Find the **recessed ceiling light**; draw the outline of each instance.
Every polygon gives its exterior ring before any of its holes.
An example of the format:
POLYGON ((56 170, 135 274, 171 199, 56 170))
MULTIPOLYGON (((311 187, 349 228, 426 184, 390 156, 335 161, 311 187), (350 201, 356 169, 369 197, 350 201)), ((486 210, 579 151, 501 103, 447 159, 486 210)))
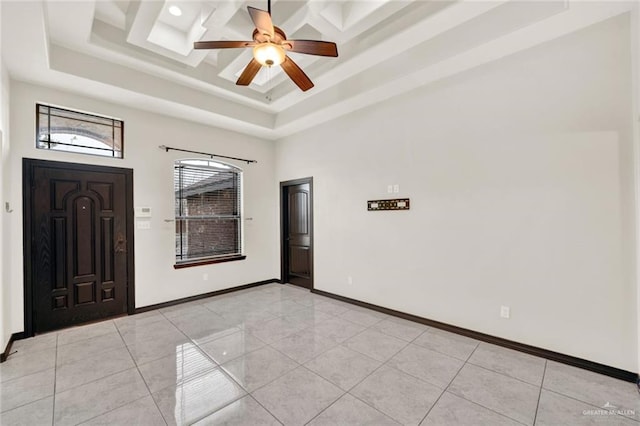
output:
POLYGON ((174 5, 173 5, 169 7, 169 11, 172 15, 176 16, 180 16, 182 15, 182 11, 178 6, 174 5))

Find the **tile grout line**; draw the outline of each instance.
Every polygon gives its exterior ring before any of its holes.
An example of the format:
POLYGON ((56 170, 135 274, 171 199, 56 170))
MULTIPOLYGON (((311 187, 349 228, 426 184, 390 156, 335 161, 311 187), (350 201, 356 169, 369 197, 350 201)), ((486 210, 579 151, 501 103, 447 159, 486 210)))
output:
MULTIPOLYGON (((130 356, 139 375, 146 387, 149 394, 147 395, 150 397, 159 413, 166 425, 168 424, 161 410, 152 394, 148 385, 144 377, 140 371, 138 364, 133 356, 122 335, 119 329, 115 323, 113 323, 126 349, 130 356)), ((126 404, 124 405, 137 401, 137 399, 126 404)), ((106 413, 113 411, 112 409, 106 413)), ((115 408, 116 409, 125 405, 115 408)), ((138 399, 145 398, 142 397, 138 399)))
MULTIPOLYGON (((298 364, 296 367, 286 372, 280 376, 269 382, 252 391, 249 395, 264 408, 270 414, 280 422, 280 419, 272 413, 265 407, 254 397, 253 398, 253 393, 265 387, 286 375, 300 368, 303 368, 309 372, 319 377, 328 383, 334 386, 338 389, 343 392, 330 404, 322 410, 309 420, 306 424, 310 422, 334 404, 345 395, 349 392, 345 391, 327 379, 315 372, 309 369, 302 363, 298 363, 298 361, 290 357, 286 354, 280 351, 276 348, 271 345, 292 335, 309 329, 317 325, 314 323, 302 329, 275 341, 270 343, 265 342, 267 346, 293 361, 298 364)), ((342 343, 338 343, 327 350, 308 360, 305 362, 308 362, 314 359, 332 349, 343 344, 342 343)), ((357 324, 344 318, 328 313, 322 312, 334 318, 339 318, 356 325, 362 326, 361 324, 357 324)), ((361 331, 359 332, 345 340, 345 341, 350 339, 369 329, 366 327, 361 331)), ((360 354, 368 358, 365 354, 360 354)), ((379 368, 385 363, 383 363, 377 368, 379 368)), ((311 307, 307 307, 307 309, 312 309, 311 307)), ((283 318, 282 316, 277 318, 283 318)), ((359 352, 355 351, 359 354, 359 352)))
MULTIPOLYGON (((487 410, 501 417, 507 418, 521 425, 528 426, 520 421, 513 418, 504 414, 498 412, 493 409, 476 402, 468 399, 463 396, 451 392, 451 394, 472 404, 487 410)), ((456 378, 459 373, 467 364, 476 366, 468 362, 468 361, 476 350, 480 345, 478 344, 474 349, 465 362, 456 376, 456 378)), ((452 380, 445 390, 446 393, 450 387, 454 380, 452 380)), ((491 371, 490 369, 486 371, 491 371)))
POLYGON ((57 332, 56 337, 55 355, 54 370, 54 384, 53 389, 52 412, 52 420, 51 422, 52 426, 54 426, 55 422, 55 409, 56 395, 57 373, 57 363, 58 347, 58 343, 59 335, 57 332))
MULTIPOLYGON (((444 353, 416 344, 412 341, 400 351, 393 356, 388 360, 383 363, 387 364, 397 355, 408 347, 412 345, 420 349, 428 351, 433 352, 439 355, 445 356, 453 360, 462 362, 462 364, 458 371, 454 377, 455 378, 464 365, 468 362, 444 353)), ((440 385, 430 382, 409 372, 403 370, 397 367, 388 364, 388 368, 392 368, 430 385, 440 388, 440 385)), ((415 340, 423 334, 427 332, 426 331, 414 339, 415 340)), ((472 352, 473 353, 477 349, 478 345, 477 345, 472 352)), ((469 359, 471 356, 469 354, 469 359)), ((450 380, 449 384, 452 382, 450 380)))
POLYGON ((42 397, 16 406, 10 409, 5 410, 0 412, 0 415, 3 415, 24 407, 31 404, 41 401, 48 398, 53 398, 53 395, 49 395, 42 397))
MULTIPOLYGON (((533 383, 529 382, 522 379, 511 375, 504 372, 498 371, 488 367, 475 363, 471 359, 470 355, 466 362, 471 365, 481 368, 485 370, 491 371, 501 375, 507 377, 517 380, 523 383, 535 386, 539 386, 533 383)), ((540 359, 544 361, 544 366, 543 370, 542 379, 540 386, 542 386, 542 382, 544 378, 544 375, 546 371, 547 362, 548 360, 544 358, 533 355, 530 355, 536 359, 540 359)), ((483 343, 486 344, 486 342, 480 342, 478 346, 479 348, 483 343)), ((521 353, 517 355, 522 355, 521 353)), ((528 355, 530 354, 525 354, 528 355)))
POLYGON ((547 360, 545 360, 543 373, 539 391, 538 398, 534 415, 533 424, 535 426, 539 410, 540 404, 541 395, 543 387, 545 374, 546 374, 547 360))
MULTIPOLYGON (((308 360, 301 362, 293 358, 289 355, 288 355, 281 350, 276 347, 272 346, 272 344, 267 344, 267 346, 276 351, 284 356, 301 365, 314 359, 318 356, 319 356, 336 347, 337 345, 332 346, 319 354, 308 360)), ((276 343, 287 338, 288 337, 292 336, 290 335, 273 343, 276 343)))
POLYGON ((532 426, 515 419, 505 414, 498 412, 491 408, 489 408, 479 403, 466 398, 460 395, 450 392, 454 396, 470 403, 477 406, 489 411, 501 417, 507 418, 508 419, 520 425, 527 426, 532 426))
MULTIPOLYGON (((370 373, 363 378, 347 390, 346 393, 357 399, 368 406, 388 417, 400 424, 402 424, 402 422, 374 407, 372 405, 350 392, 378 371, 384 366, 386 366, 389 368, 393 368, 386 363, 394 356, 398 353, 406 348, 409 344, 408 342, 402 348, 386 361, 382 361, 376 360, 375 361, 382 363, 370 373)), ((372 359, 366 355, 345 346, 346 348, 366 357, 372 359)), ((354 335, 353 337, 360 334, 360 333, 354 335)), ((367 330, 366 328, 363 332, 367 330)))
MULTIPOLYGON (((55 368, 55 365, 54 367, 44 368, 24 374, 18 376, 7 380, 0 381, 0 385, 2 384, 6 384, 10 382, 22 379, 29 376, 34 375, 45 372, 46 371, 52 368, 55 368)), ((58 350, 54 347, 51 348, 48 348, 36 351, 34 352, 36 353, 41 352, 48 351, 53 349, 55 353, 58 350)), ((11 359, 12 361, 16 359, 15 357, 11 359)), ((9 358, 7 358, 7 363, 9 360, 9 358)), ((21 355, 24 356, 28 356, 26 355, 21 355)), ((2 0, 0 0, 1 3, 2 0)), ((6 410, 9 411, 11 410, 6 410)))
MULTIPOLYGON (((193 424, 210 416, 232 404, 242 399, 247 396, 251 396, 250 392, 246 389, 230 374, 223 368, 222 364, 218 364, 212 357, 198 346, 192 341, 193 344, 197 346, 198 350, 201 352, 215 364, 215 367, 199 373, 195 376, 189 380, 199 377, 216 369, 220 370, 221 373, 229 378, 233 382, 241 389, 246 393, 237 398, 233 399, 216 410, 199 417, 189 423, 189 424, 193 424)), ((165 389, 174 385, 170 385, 162 389, 165 389)), ((166 423, 164 416, 161 411, 163 419, 166 423)), ((156 402, 152 395, 152 399, 154 399, 154 403, 156 402)), ((227 337, 223 336, 219 338, 227 337)), ((218 340, 214 339, 210 341, 218 340)), ((267 412, 271 413, 267 409, 267 412)), ((238 357, 233 359, 240 358, 238 357)))
MULTIPOLYGON (((581 400, 554 390, 542 387, 546 392, 552 393, 558 396, 564 397, 572 400, 592 407, 596 409, 603 409, 602 407, 586 401, 581 400)), ((620 415, 620 417, 627 419, 628 419, 637 423, 640 423, 640 420, 635 419, 637 418, 629 417, 624 415, 620 415)))
POLYGON ((282 425, 284 425, 284 423, 280 421, 280 419, 266 407, 259 401, 250 393, 247 393, 247 397, 251 398, 253 400, 259 405, 268 413, 279 423, 282 425))
MULTIPOLYGON (((353 352, 358 355, 362 356, 371 361, 384 364, 384 362, 374 359, 367 355, 354 350, 343 345, 349 338, 341 342, 337 342, 334 346, 304 362, 303 365, 308 369, 310 368, 306 367, 306 363, 307 364, 326 354, 326 353, 339 347, 353 352)), ((330 341, 331 339, 326 338, 330 341)), ((314 370, 309 370, 312 371, 314 370)))
MULTIPOLYGON (((305 332, 309 334, 314 333, 309 329, 315 328, 319 323, 313 322, 297 331, 274 341, 270 343, 265 342, 265 344, 275 350, 291 359, 296 362, 302 365, 316 358, 342 344, 342 343, 321 335, 316 335, 324 340, 331 341, 333 345, 320 353, 312 356, 313 357, 303 362, 299 362, 288 355, 273 345, 281 341, 299 333, 305 332)), ((332 314, 324 313, 329 316, 333 318, 339 318, 332 315, 332 314)), ((312 309, 311 306, 306 309, 312 309)), ((256 338, 260 339, 256 335, 256 338)))
MULTIPOLYGON (((200 346, 196 341, 192 339, 187 335, 160 310, 159 309, 159 314, 181 333, 194 347, 214 364, 214 367, 208 368, 200 372, 190 379, 188 381, 201 377, 208 373, 217 369, 235 383, 241 389, 245 392, 245 394, 228 402, 216 410, 209 413, 199 418, 195 419, 192 423, 199 421, 217 412, 239 400, 250 394, 249 392, 230 375, 226 371, 222 366, 205 351, 200 346)), ((153 395, 150 390, 147 383, 139 369, 138 364, 134 358, 134 363, 139 372, 142 379, 146 386, 153 401, 161 415, 165 424, 168 424, 153 395)), ((239 331, 227 335, 212 339, 201 343, 204 344, 226 337, 235 333, 244 332, 243 328, 238 330, 239 331)), ((201 306, 205 309, 224 318, 224 316, 206 307, 204 302, 196 306, 201 306)), ((157 391, 158 392, 175 385, 169 385, 157 391)), ((157 361, 156 359, 148 362, 149 363, 157 361)))
MULTIPOLYGON (((55 371, 55 366, 51 366, 53 367, 45 368, 46 369, 36 371, 10 379, 0 383, 0 385, 5 386, 10 386, 13 382, 26 379, 28 377, 42 374, 48 371, 54 369, 55 371)), ((11 410, 1 410, 0 408, 0 412, 9 411, 11 410)), ((55 353, 54 356, 55 358, 55 353)), ((26 404, 21 404, 24 405, 26 404)))
MULTIPOLYGON (((339 389, 344 392, 338 396, 333 402, 323 409, 310 419, 306 422, 304 424, 305 426, 307 425, 326 411, 344 397, 344 396, 348 393, 343 391, 343 389, 340 388, 336 386, 339 389)), ((327 379, 322 378, 325 380, 327 379)))
MULTIPOLYGON (((486 371, 491 372, 510 379, 515 380, 523 384, 531 386, 536 387, 542 386, 542 381, 539 386, 523 380, 504 373, 502 372, 496 371, 490 368, 467 361, 464 365, 468 364, 474 367, 476 367, 486 371)), ((546 369, 546 359, 545 361, 545 371, 546 369)))
MULTIPOLYGON (((386 361, 384 364, 388 367, 390 368, 398 371, 420 381, 421 382, 437 388, 442 389, 441 385, 436 384, 428 381, 411 373, 405 371, 399 368, 392 365, 388 365, 386 361)), ((463 364, 458 371, 459 372, 462 367, 464 363, 463 364)), ((454 377, 457 376, 458 372, 454 377)), ((391 361, 391 359, 388 360, 391 361)))
MULTIPOLYGON (((332 406, 346 395, 348 395, 355 399, 356 399, 379 413, 397 423, 396 419, 384 413, 375 407, 373 407, 367 403, 356 396, 351 394, 350 391, 361 382, 359 382, 348 390, 346 392, 336 384, 332 382, 328 379, 313 371, 306 367, 307 366, 301 365, 306 369, 312 373, 319 376, 326 381, 332 384, 342 391, 344 392, 332 403, 307 422, 306 424, 308 424, 321 414, 332 406)), ((385 364, 383 363, 370 374, 372 374, 385 364)), ((362 381, 368 377, 367 375, 362 381)))
MULTIPOLYGON (((411 344, 419 337, 427 331, 425 330, 423 331, 414 338, 410 340, 407 340, 391 334, 381 330, 373 330, 390 337, 393 337, 397 339, 402 340, 410 344, 411 344)), ((370 327, 371 328, 380 323, 377 323, 370 327)))
MULTIPOLYGON (((419 338, 426 334, 431 332, 433 330, 439 330, 430 327, 426 330, 419 336, 410 343, 412 343, 420 347, 440 354, 445 355, 463 362, 466 364, 470 356, 464 359, 462 359, 434 348, 424 346, 418 343, 413 343, 419 338)), ((478 343, 475 347, 477 348, 481 342, 471 338, 468 338, 478 343)), ((475 352, 475 348, 474 349, 471 353, 475 352)), ((443 331, 442 329, 438 331, 443 331)), ((451 333, 446 331, 445 331, 447 333, 451 333)), ((466 337, 465 335, 461 337, 466 337)))
MULTIPOLYGON (((123 405, 121 405, 106 412, 98 414, 90 418, 83 420, 79 423, 78 422, 77 426, 81 426, 87 422, 102 416, 110 413, 118 409, 134 403, 149 396, 148 394, 147 396, 143 396, 133 400, 123 405)), ((163 416, 163 420, 164 422, 164 418, 163 416)), ((166 421, 165 424, 166 426, 166 421)))
MULTIPOLYGON (((55 351, 56 349, 54 364, 54 383, 53 402, 52 425, 55 420, 55 405, 56 387, 57 379, 56 381, 57 365, 58 342, 59 332, 56 335, 56 342, 55 351)), ((138 364, 133 357, 126 343, 122 337, 120 330, 117 326, 113 320, 111 320, 114 326, 115 330, 118 334, 124 344, 124 346, 127 350, 133 361, 136 368, 139 372, 138 364)), ((194 341, 183 333, 174 323, 161 312, 158 313, 168 321, 181 333, 186 337, 186 339, 193 343, 202 352, 209 358, 208 354, 204 353, 194 341)), ((80 386, 86 385, 105 378, 122 372, 127 370, 123 370, 112 374, 81 384, 80 386)), ((94 418, 112 411, 116 409, 120 408, 125 405, 127 405, 138 400, 138 399, 129 402, 128 403, 118 407, 112 409, 106 412, 93 417, 94 418)), ((67 345, 76 343, 96 337, 102 336, 104 334, 101 334, 97 336, 92 336, 87 338, 68 343, 67 345)), ((143 379, 143 381, 149 392, 149 396, 151 393, 146 383, 140 372, 140 374, 143 379)), ((207 372, 219 367, 219 364, 213 360, 212 360, 217 366, 207 371, 207 372)), ((158 409, 161 415, 163 413, 158 409)), ((61 346, 66 346, 65 344, 61 346)), ((141 397, 140 399, 145 397, 141 397)), ((71 390, 72 388, 68 389, 71 390)), ((155 399, 154 402, 155 405, 155 399)), ((164 415, 163 418, 164 421, 164 415)), ((104 333, 107 334, 109 333, 104 333)), ((154 361, 149 361, 152 362, 154 361)), ((234 401, 230 402, 231 403, 234 401)), ((156 406, 157 408, 157 403, 156 406)))
MULTIPOLYGON (((383 318, 373 324, 366 326, 352 321, 341 316, 353 309, 348 309, 339 315, 332 314, 322 311, 315 311, 314 305, 307 306, 297 302, 294 296, 282 296, 287 298, 281 301, 290 301, 301 306, 300 310, 282 315, 277 315, 274 319, 283 319, 288 315, 293 315, 298 312, 302 312, 305 308, 313 312, 321 312, 329 316, 318 323, 320 324, 334 318, 340 319, 364 328, 364 329, 343 341, 337 343, 308 360, 304 362, 307 363, 321 356, 327 352, 338 347, 342 347, 352 351, 365 358, 381 363, 378 367, 346 391, 335 385, 342 393, 336 399, 307 422, 311 422, 335 404, 347 394, 368 406, 387 418, 397 421, 390 416, 373 407, 350 392, 359 385, 377 372, 384 366, 399 371, 420 381, 433 386, 440 387, 404 371, 389 364, 392 359, 411 345, 427 350, 447 356, 462 362, 461 366, 445 388, 429 409, 421 421, 424 422, 442 397, 446 393, 460 373, 467 365, 474 367, 533 386, 535 385, 526 381, 475 363, 471 359, 474 354, 480 348, 481 343, 477 344, 469 356, 464 360, 460 359, 434 349, 414 343, 418 339, 430 331, 430 328, 424 330, 417 336, 409 341, 397 337, 393 335, 374 328, 387 318, 383 318), (346 342, 362 334, 369 330, 374 331, 383 335, 405 342, 404 346, 385 361, 376 360, 354 349, 343 346, 346 342)), ((269 343, 264 342, 265 346, 271 348, 297 364, 297 367, 287 371, 269 382, 254 390, 254 392, 268 385, 303 366, 308 371, 329 383, 335 384, 321 375, 309 369, 304 363, 300 363, 272 345, 297 333, 309 333, 317 324, 312 323, 307 326, 300 329, 273 342, 269 343)), ((209 368, 197 375, 197 377, 218 368, 233 381, 237 383, 234 378, 229 375, 224 368, 213 359, 211 355, 204 351, 199 344, 188 336, 170 319, 162 312, 158 310, 158 315, 166 320, 182 334, 186 338, 187 342, 193 344, 196 349, 213 362, 214 366, 209 368)), ((52 425, 56 424, 55 419, 56 387, 57 387, 57 361, 59 353, 59 348, 72 344, 85 341, 94 337, 98 337, 103 335, 94 336, 76 341, 59 346, 59 334, 56 334, 55 342, 55 351, 53 404, 52 425)), ((548 362, 545 358, 542 381, 539 387, 539 392, 536 409, 533 420, 534 424, 537 420, 542 390, 544 389, 554 394, 568 398, 589 406, 597 407, 591 403, 543 387, 547 369, 548 362)), ((194 420, 197 421, 212 415, 247 396, 251 397, 256 403, 262 407, 279 422, 281 421, 257 400, 252 393, 245 390, 245 394, 233 400, 212 412, 207 414, 201 418, 194 420)), ((450 394, 460 398, 472 404, 492 412, 501 417, 510 419, 522 425, 521 421, 513 419, 508 416, 457 394, 449 392, 450 394)), ((132 358, 135 366, 143 381, 156 407, 166 423, 164 417, 151 393, 150 389, 140 371, 138 363, 133 358, 128 345, 124 342, 125 347, 132 358)), ((143 398, 144 396, 91 418, 92 419, 111 412, 121 407, 135 402, 143 398)), ((193 306, 201 306, 208 311, 225 318, 225 316, 204 306, 204 301, 193 306)), ((122 371, 79 385, 82 386, 102 379, 122 372, 122 371)), ((228 336, 229 335, 214 338, 203 343, 203 345, 228 336)), ((120 330, 113 320, 112 321, 122 341, 124 341, 120 330)), ((251 352, 248 352, 226 362, 229 362, 246 355, 251 352)), ((362 308, 362 313, 367 313, 371 310, 367 308, 362 308)), ((241 328, 237 332, 245 332, 254 335, 246 330, 241 328)), ((634 418, 620 416, 634 421, 638 421, 634 418)), ((269 303, 277 304, 282 300, 277 300, 269 303)), ((215 298, 205 299, 207 301, 215 300, 215 298)), ((260 290, 254 290, 258 296, 260 290)), ((262 342, 260 338, 254 336, 257 340, 262 342)), ((247 308, 252 311, 255 308, 247 308)), ((240 389, 244 389, 240 384, 240 389)), ((38 400, 46 399, 47 397, 38 400)))
MULTIPOLYGON (((464 362, 463 367, 468 364, 499 375, 516 380, 524 384, 532 386, 536 386, 536 385, 521 379, 502 372, 491 369, 474 363, 468 360, 472 357, 470 356, 465 360, 460 360, 464 362)), ((421 336, 435 329, 430 327, 425 330, 418 336, 410 342, 425 349, 434 351, 444 355, 451 356, 451 355, 441 352, 436 349, 428 348, 418 344, 414 342, 421 336)), ((511 419, 510 417, 500 413, 496 412, 496 411, 475 402, 466 399, 461 397, 469 402, 489 410, 501 416, 511 419)), ((585 404, 596 407, 596 406, 589 402, 578 399, 558 392, 553 392, 559 395, 564 396, 585 404)), ((548 360, 542 357, 533 355, 538 359, 543 359, 545 362, 544 366, 543 379, 544 383, 544 376, 546 373, 546 368, 548 360)), ((380 320, 379 322, 371 325, 367 327, 367 330, 370 329, 381 322, 380 320)), ((383 334, 388 335, 392 337, 398 337, 385 333, 384 331, 374 330, 383 334)), ((637 422, 638 420, 632 417, 622 416, 623 417, 637 422)), ((478 342, 478 344, 472 353, 480 346, 483 342, 478 342)), ((542 382, 539 387, 541 392, 543 386, 542 382)), ((423 380, 408 373, 406 373, 418 379, 423 380)), ((372 309, 366 308, 362 309, 369 311, 372 309)), ((523 424, 521 422, 514 419, 512 419, 517 422, 523 424)), ((344 313, 340 314, 340 318, 341 317, 344 313)), ((469 339, 476 340, 471 338, 469 339)), ((426 382, 430 384, 432 383, 426 382)), ((537 416, 537 409, 536 414, 537 416)), ((535 422, 535 416, 534 419, 535 422)))
MULTIPOLYGON (((250 394, 246 392, 245 394, 230 401, 219 408, 213 411, 199 416, 192 420, 187 421, 186 420, 184 424, 192 425, 199 422, 204 419, 216 413, 233 404, 234 403, 239 401, 247 396, 251 395, 250 394)), ((163 415, 163 419, 164 421, 164 417, 163 415)), ((186 419, 182 419, 180 420, 184 420, 186 419)), ((165 422, 166 424, 166 419, 165 422)))
MULTIPOLYGON (((284 376, 301 367, 301 364, 271 346, 271 344, 264 341, 243 328, 241 331, 246 332, 265 344, 262 348, 257 349, 253 351, 248 352, 237 357, 232 360, 226 360, 229 362, 256 351, 263 348, 268 347, 283 355, 298 365, 292 369, 287 371, 278 377, 259 387, 250 392, 246 388, 236 381, 234 377, 227 373, 222 364, 218 364, 218 366, 224 374, 228 376, 232 380, 242 389, 246 392, 243 396, 234 400, 201 418, 196 420, 197 421, 201 420, 209 416, 246 397, 249 397, 259 405, 279 423, 283 424, 277 416, 255 398, 252 393, 270 384, 284 376)), ((207 355, 207 356, 215 362, 204 350, 201 351, 207 355)), ((283 318, 281 317, 275 317, 274 319, 283 318)), ((216 339, 212 339, 211 341, 218 340, 216 339)))
MULTIPOLYGON (((337 385, 319 374, 311 370, 303 364, 301 366, 335 386, 339 389, 344 391, 335 401, 321 411, 306 423, 307 424, 312 421, 333 405, 347 394, 368 406, 382 415, 396 422, 401 423, 396 419, 386 414, 355 395, 350 393, 352 390, 384 366, 394 368, 387 365, 388 361, 410 345, 412 341, 407 341, 371 328, 385 320, 385 318, 381 319, 373 324, 366 326, 354 322, 342 317, 342 315, 352 309, 348 309, 339 315, 334 315, 335 318, 339 318, 356 325, 365 327, 365 328, 329 349, 330 350, 340 346, 352 351, 359 355, 376 362, 380 362, 380 365, 362 379, 345 391, 337 385), (392 337, 405 343, 405 345, 396 352, 388 359, 384 361, 377 360, 369 356, 347 346, 343 346, 345 342, 369 330, 376 331, 388 337, 392 337)), ((307 361, 309 362, 329 351, 326 351, 307 361)), ((423 334, 426 330, 417 336, 414 340, 423 334)), ((363 309, 369 310, 367 307, 363 309)))
MULTIPOLYGON (((371 325, 360 332, 350 337, 340 344, 341 345, 354 338, 370 330, 376 332, 385 336, 393 338, 406 344, 401 347, 398 351, 394 352, 389 358, 383 361, 377 360, 376 361, 380 362, 385 365, 394 357, 409 346, 412 343, 405 340, 401 339, 394 336, 390 336, 384 333, 372 329, 370 328, 376 325, 383 320, 371 325)), ((367 357, 376 360, 370 356, 366 355, 355 349, 345 346, 347 348, 367 357)))
MULTIPOLYGON (((297 365, 293 368, 284 372, 284 373, 277 377, 264 384, 263 384, 251 391, 248 391, 244 386, 240 385, 242 389, 244 389, 247 393, 248 394, 252 394, 265 387, 286 375, 296 370, 300 367, 303 366, 296 361, 292 361, 297 365)), ((231 376, 230 373, 229 376, 231 376)), ((226 369, 225 372, 226 374, 226 369)))
MULTIPOLYGON (((79 387, 88 385, 96 382, 100 380, 105 379, 132 369, 136 367, 131 367, 126 369, 111 373, 99 378, 97 378, 87 382, 71 387, 62 391, 61 394, 70 391, 79 387)), ((134 360, 134 364, 135 366, 135 362, 134 360)))
MULTIPOLYGON (((501 417, 507 418, 516 422, 516 423, 523 424, 523 423, 504 414, 498 412, 494 410, 476 402, 454 393, 450 393, 453 395, 466 401, 490 411, 501 417)), ((480 342, 474 349, 471 354, 467 358, 467 359, 461 367, 456 375, 450 382, 443 393, 447 392, 449 388, 455 379, 466 365, 476 365, 469 362, 469 361, 473 355, 480 346, 480 342)), ((492 371, 493 370, 484 369, 488 371, 492 371)))
POLYGON ((107 319, 96 323, 92 323, 76 326, 66 329, 62 329, 60 333, 58 331, 56 347, 65 346, 82 342, 91 339, 104 336, 108 334, 112 333, 112 331, 101 332, 100 334, 92 335, 93 336, 83 338, 63 344, 59 344, 58 339, 61 334, 69 333, 69 332, 81 329, 83 327, 88 327, 93 325, 104 324, 108 322, 113 322, 114 328, 118 329, 113 319, 107 319))
MULTIPOLYGON (((422 424, 431 412, 432 410, 437 404, 441 398, 447 391, 448 389, 467 363, 466 359, 452 378, 447 385, 442 391, 438 397, 421 420, 419 424, 422 424)), ((471 353, 467 358, 468 361, 471 357, 475 352, 479 346, 478 343, 471 353)))
MULTIPOLYGON (((56 348, 56 346, 40 348, 41 349, 31 350, 33 348, 27 348, 15 347, 19 342, 23 342, 30 339, 36 339, 38 336, 32 336, 34 337, 17 340, 16 339, 12 345, 12 351, 8 355, 6 361, 14 360, 23 356, 28 352, 30 354, 42 352, 56 348)), ((46 332, 45 335, 55 333, 56 335, 56 343, 57 341, 57 334, 56 330, 51 332, 46 332)), ((14 380, 13 378, 9 380, 14 380)))
MULTIPOLYGON (((243 390, 246 393, 240 397, 233 400, 216 410, 199 419, 195 420, 197 421, 201 420, 223 409, 237 401, 238 401, 247 396, 251 397, 255 401, 261 406, 280 423, 283 424, 275 415, 260 403, 257 399, 253 397, 252 393, 264 387, 287 374, 302 366, 296 360, 291 360, 298 365, 290 370, 289 370, 265 384, 257 388, 250 392, 243 386, 229 373, 226 370, 221 364, 219 364, 204 351, 202 350, 203 353, 215 363, 216 363, 221 372, 227 376, 243 390)), ((266 344, 263 347, 249 352, 227 361, 230 362, 248 354, 264 348, 270 345, 255 336, 254 337, 266 344)), ((271 348, 279 353, 281 353, 275 349, 271 348)), ((217 340, 215 339, 211 341, 217 340)))
MULTIPOLYGON (((72 387, 61 392, 62 393, 68 392, 81 386, 85 386, 92 383, 114 376, 128 370, 131 370, 135 367, 132 367, 109 374, 103 377, 98 378, 76 386, 72 387)), ((97 416, 92 417, 88 419, 82 421, 85 422, 101 415, 109 413, 122 407, 138 400, 145 397, 143 397, 136 399, 127 403, 116 407, 97 416)), ((127 350, 136 369, 137 369, 137 365, 127 346, 122 337, 118 328, 114 322, 114 326, 118 334, 123 341, 127 350)), ((144 382, 144 377, 143 379, 141 374, 142 381, 144 382)), ((56 358, 57 356, 57 347, 56 349, 56 358)), ((54 383, 54 390, 55 388, 55 381, 54 383)), ((65 344, 61 346, 66 346, 65 344)), ((56 370, 57 372, 57 365, 56 370)), ((145 384, 146 387, 146 381, 145 384)), ((54 395, 55 398, 55 392, 54 395)), ((112 321, 114 320, 109 320, 112 321)), ((85 340, 87 339, 82 339, 85 340)), ((164 421, 164 416, 163 419, 164 421)))
MULTIPOLYGON (((310 370, 300 363, 297 367, 285 373, 281 376, 274 380, 274 381, 279 379, 292 372, 301 368, 305 369, 308 372, 321 378, 321 379, 334 386, 342 392, 331 404, 323 409, 309 420, 303 424, 306 425, 331 406, 346 394, 344 390, 334 384, 325 378, 314 372, 310 370)), ((279 421, 281 420, 277 417, 261 404, 260 405, 262 406, 279 421)), ((260 403, 255 397, 254 399, 259 403, 260 403)), ((254 392, 260 389, 261 388, 254 390, 254 392)))

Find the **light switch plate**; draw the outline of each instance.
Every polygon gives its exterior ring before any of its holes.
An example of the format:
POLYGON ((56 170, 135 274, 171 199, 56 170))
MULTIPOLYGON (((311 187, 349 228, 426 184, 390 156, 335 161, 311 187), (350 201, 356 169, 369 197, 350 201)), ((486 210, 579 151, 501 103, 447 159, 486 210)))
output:
POLYGON ((136 227, 138 229, 151 229, 151 222, 148 220, 139 220, 138 222, 137 220, 136 227))

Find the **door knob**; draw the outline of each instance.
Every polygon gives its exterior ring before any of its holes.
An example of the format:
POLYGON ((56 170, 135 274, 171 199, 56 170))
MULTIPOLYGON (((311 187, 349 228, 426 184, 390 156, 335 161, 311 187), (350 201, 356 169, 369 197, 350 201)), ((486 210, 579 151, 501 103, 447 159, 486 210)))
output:
POLYGON ((119 232, 114 249, 115 254, 116 253, 122 253, 126 252, 126 240, 123 235, 119 232))

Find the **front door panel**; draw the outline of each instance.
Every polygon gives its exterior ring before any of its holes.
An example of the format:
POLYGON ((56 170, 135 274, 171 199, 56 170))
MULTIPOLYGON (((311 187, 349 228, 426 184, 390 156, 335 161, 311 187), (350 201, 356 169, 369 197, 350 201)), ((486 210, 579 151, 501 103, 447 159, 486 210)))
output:
POLYGON ((126 179, 125 174, 118 172, 102 172, 49 167, 41 164, 31 167, 31 207, 33 307, 34 315, 33 332, 41 332, 120 314, 127 312, 127 253, 126 246, 127 224, 126 179))

